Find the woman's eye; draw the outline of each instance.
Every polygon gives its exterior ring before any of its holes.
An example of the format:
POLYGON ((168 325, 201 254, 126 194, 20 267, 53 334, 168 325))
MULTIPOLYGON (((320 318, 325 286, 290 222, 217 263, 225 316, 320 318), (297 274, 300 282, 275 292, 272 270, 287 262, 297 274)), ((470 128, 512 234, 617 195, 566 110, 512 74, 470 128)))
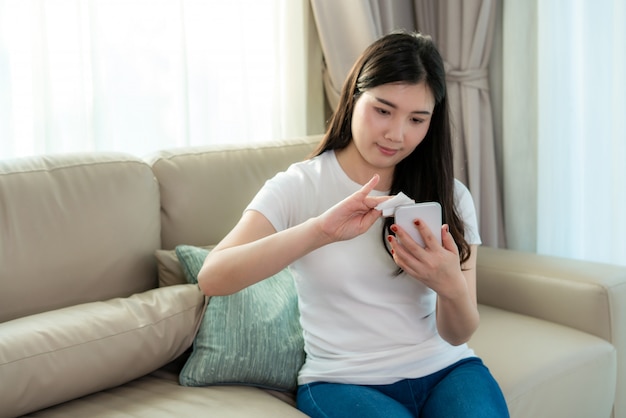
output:
POLYGON ((390 112, 385 109, 381 108, 377 108, 379 107, 375 108, 376 112, 382 115, 388 115, 390 112))
POLYGON ((423 120, 418 118, 412 118, 412 122, 416 124, 419 124, 423 122, 423 120))

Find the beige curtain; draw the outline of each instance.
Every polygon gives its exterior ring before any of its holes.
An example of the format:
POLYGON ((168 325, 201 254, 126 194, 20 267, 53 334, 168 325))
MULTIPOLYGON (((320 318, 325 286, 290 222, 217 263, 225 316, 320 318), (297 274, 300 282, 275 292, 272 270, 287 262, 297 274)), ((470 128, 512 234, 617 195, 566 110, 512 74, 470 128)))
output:
POLYGON ((493 120, 488 80, 488 68, 493 38, 496 7, 496 0, 414 0, 417 26, 422 32, 430 34, 437 44, 446 62, 447 82, 452 115, 455 126, 455 176, 469 187, 473 195, 479 219, 481 237, 486 245, 500 247, 505 245, 501 197, 496 167, 493 120))
POLYGON ((342 84, 352 64, 360 52, 375 39, 395 29, 419 30, 423 33, 431 35, 438 45, 446 63, 450 102, 455 131, 455 176, 469 187, 473 195, 479 218, 481 237, 485 245, 499 247, 505 246, 500 194, 496 170, 493 125, 488 84, 488 66, 493 36, 496 0, 370 0, 366 1, 352 0, 336 2, 325 0, 310 0, 313 10, 324 56, 324 81, 329 105, 334 108, 342 84))
POLYGON ((317 27, 324 57, 323 78, 328 104, 332 110, 336 106, 342 85, 351 67, 358 56, 368 45, 381 36, 396 29, 415 30, 413 0, 310 0, 317 27))

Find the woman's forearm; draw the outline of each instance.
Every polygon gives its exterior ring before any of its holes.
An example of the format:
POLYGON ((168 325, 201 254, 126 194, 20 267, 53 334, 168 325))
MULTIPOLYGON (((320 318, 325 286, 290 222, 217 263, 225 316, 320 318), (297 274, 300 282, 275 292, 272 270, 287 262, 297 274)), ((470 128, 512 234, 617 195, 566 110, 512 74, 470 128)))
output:
POLYGON ((312 218, 294 227, 256 239, 246 243, 229 246, 227 240, 210 253, 206 259, 198 275, 198 282, 201 289, 206 295, 213 296, 231 294, 271 276, 282 270, 295 260, 312 251, 330 242, 328 237, 323 234, 316 223, 316 218, 312 218))
POLYGON ((468 292, 454 299, 450 299, 440 296, 437 299, 437 325, 438 331, 441 337, 452 345, 459 345, 468 341, 478 327, 479 323, 479 315, 476 303, 471 298, 468 292))

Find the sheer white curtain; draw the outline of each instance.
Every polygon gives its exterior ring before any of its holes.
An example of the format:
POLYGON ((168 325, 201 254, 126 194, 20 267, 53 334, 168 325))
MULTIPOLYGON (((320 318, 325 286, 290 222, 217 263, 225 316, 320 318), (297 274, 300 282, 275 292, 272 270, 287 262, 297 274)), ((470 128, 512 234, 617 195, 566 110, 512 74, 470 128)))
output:
POLYGON ((161 148, 211 143, 252 142, 323 132, 323 102, 321 78, 318 74, 321 56, 309 26, 309 8, 307 0, 236 0, 220 1, 186 0, 0 0, 0 158, 45 153, 99 150, 125 151, 141 155, 161 148))
POLYGON ((539 99, 542 107, 539 113, 538 206, 538 251, 581 258, 626 264, 626 126, 624 122, 626 115, 626 4, 623 0, 601 0, 587 1, 578 0, 563 2, 539 2, 539 99))
POLYGON ((541 0, 522 2, 504 0, 504 53, 505 57, 504 130, 504 148, 520 152, 505 152, 504 170, 510 174, 505 186, 509 245, 517 245, 542 253, 626 265, 626 64, 626 3, 622 0, 571 1, 541 0), (526 59, 529 72, 507 76, 507 70, 526 59), (511 33, 524 15, 528 21, 522 25, 525 35, 511 33))

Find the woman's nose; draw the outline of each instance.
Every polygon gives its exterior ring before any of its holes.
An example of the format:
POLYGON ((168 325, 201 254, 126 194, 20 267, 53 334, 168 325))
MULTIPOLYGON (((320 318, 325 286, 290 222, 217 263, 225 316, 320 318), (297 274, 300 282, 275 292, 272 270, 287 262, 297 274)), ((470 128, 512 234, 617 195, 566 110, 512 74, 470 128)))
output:
POLYGON ((404 137, 404 124, 400 121, 392 121, 389 125, 386 133, 385 138, 393 142, 402 142, 404 137))

